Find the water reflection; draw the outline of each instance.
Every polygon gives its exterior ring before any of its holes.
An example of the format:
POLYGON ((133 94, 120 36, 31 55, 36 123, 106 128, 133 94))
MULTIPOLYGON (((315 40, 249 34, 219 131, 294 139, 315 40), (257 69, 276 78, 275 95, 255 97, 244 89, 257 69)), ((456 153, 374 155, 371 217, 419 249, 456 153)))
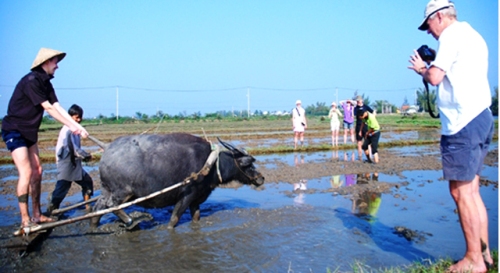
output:
MULTIPOLYGON (((298 183, 293 183, 293 189, 294 193, 298 193, 294 199, 294 203, 300 205, 305 203, 305 196, 304 191, 307 190, 307 181, 306 179, 302 179, 297 182, 298 183)), ((302 154, 294 153, 294 164, 296 168, 297 168, 301 167, 299 166, 305 163, 305 156, 302 154)))
POLYGON ((436 140, 440 138, 440 131, 436 130, 418 130, 417 133, 418 136, 417 137, 418 140, 436 140))
POLYGON ((345 180, 341 180, 341 176, 339 175, 332 175, 330 179, 330 183, 333 189, 337 189, 341 187, 343 185, 344 181, 345 180))
POLYGON ((354 215, 365 218, 370 222, 375 221, 375 218, 381 203, 381 192, 376 190, 370 190, 372 189, 376 189, 376 187, 365 187, 362 185, 373 185, 378 183, 379 175, 377 171, 373 173, 357 174, 331 175, 330 179, 330 184, 333 189, 338 189, 342 187, 351 187, 355 185, 360 185, 351 194, 352 206, 351 210, 354 215))
POLYGON ((305 202, 305 196, 304 191, 307 190, 307 180, 303 179, 302 179, 297 183, 293 183, 293 191, 298 194, 297 195, 294 199, 294 203, 299 204, 304 204, 305 202))
MULTIPOLYGON (((360 191, 357 198, 353 198, 352 208, 352 212, 359 217, 363 217, 372 224, 376 219, 376 215, 380 207, 381 203, 381 192, 373 191, 368 189, 360 191)), ((362 174, 357 174, 357 184, 364 184, 377 183, 378 181, 379 174, 375 172, 371 176, 370 173, 362 174)))
POLYGON ((331 157, 333 162, 334 161, 342 160, 345 161, 355 161, 355 152, 353 151, 345 151, 339 152, 339 150, 332 150, 331 157))
POLYGON ((412 243, 397 235, 392 227, 380 222, 376 216, 381 206, 382 200, 382 194, 377 186, 379 179, 379 172, 372 173, 336 175, 331 176, 330 181, 332 188, 336 189, 342 186, 342 176, 345 180, 345 187, 351 187, 352 191, 349 191, 352 203, 350 212, 344 208, 337 208, 335 211, 338 218, 342 220, 344 226, 360 236, 367 236, 382 250, 388 252, 393 252, 410 261, 419 260, 432 257, 431 255, 414 247, 412 243))
POLYGON ((345 179, 345 185, 346 187, 351 186, 356 184, 356 175, 354 174, 346 174, 344 175, 345 179))
POLYGON ((295 167, 300 167, 298 166, 305 163, 305 156, 302 154, 300 154, 300 156, 296 153, 294 153, 294 161, 295 167))

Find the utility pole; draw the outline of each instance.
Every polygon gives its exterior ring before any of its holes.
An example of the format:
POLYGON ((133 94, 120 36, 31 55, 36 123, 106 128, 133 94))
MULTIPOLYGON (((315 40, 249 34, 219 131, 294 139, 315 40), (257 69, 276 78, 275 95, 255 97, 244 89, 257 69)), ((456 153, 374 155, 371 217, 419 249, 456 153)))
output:
POLYGON ((250 91, 248 87, 247 90, 247 117, 250 118, 250 91))
POLYGON ((120 119, 119 118, 119 90, 117 85, 116 87, 116 120, 120 119))

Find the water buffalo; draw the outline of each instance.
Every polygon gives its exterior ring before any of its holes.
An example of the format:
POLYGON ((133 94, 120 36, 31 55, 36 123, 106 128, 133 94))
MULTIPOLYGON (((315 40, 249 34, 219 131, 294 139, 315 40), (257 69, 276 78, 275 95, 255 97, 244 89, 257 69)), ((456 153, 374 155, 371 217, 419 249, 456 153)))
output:
MULTIPOLYGON (((189 176, 200 171, 203 167, 212 149, 211 144, 202 138, 188 134, 179 133, 162 135, 137 135, 120 137, 105 147, 99 167, 102 188, 102 192, 92 211, 96 211, 119 205, 161 190, 182 181, 189 176)), ((225 184, 232 181, 259 186, 264 183, 264 178, 255 168, 252 162, 256 160, 243 149, 239 149, 220 140, 218 141, 229 150, 219 152, 218 163, 213 165, 206 176, 199 176, 192 182, 155 197, 139 203, 138 205, 149 208, 158 208, 175 205, 167 228, 173 228, 178 222, 182 214, 189 208, 193 221, 198 221, 200 217, 199 207, 219 184, 225 184)), ((122 210, 114 212, 128 227, 135 226, 134 220, 122 210)), ((91 227, 97 227, 100 220, 100 216, 91 219, 91 227)))

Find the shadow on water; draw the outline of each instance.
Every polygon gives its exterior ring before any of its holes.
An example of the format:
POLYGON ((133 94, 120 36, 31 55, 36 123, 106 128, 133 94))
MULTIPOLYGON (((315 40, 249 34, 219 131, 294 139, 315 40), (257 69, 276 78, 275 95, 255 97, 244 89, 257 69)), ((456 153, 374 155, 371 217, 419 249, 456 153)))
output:
MULTIPOLYGON (((137 213, 146 214, 152 217, 152 221, 145 221, 138 224, 138 229, 145 230, 151 229, 157 226, 167 225, 173 212, 174 206, 170 206, 163 208, 145 208, 137 205, 133 205, 124 209, 125 212, 130 215, 137 213)), ((259 207, 259 204, 254 202, 249 202, 245 200, 237 198, 233 198, 223 201, 225 202, 218 201, 214 201, 209 198, 208 200, 200 205, 200 214, 201 218, 208 217, 218 212, 227 210, 231 211, 237 209, 246 209, 259 207)), ((112 213, 108 213, 101 218, 100 222, 100 226, 116 223, 121 223, 118 217, 112 213)), ((176 227, 190 224, 192 220, 189 209, 182 214, 176 227)), ((85 212, 81 209, 74 209, 65 213, 61 219, 66 219, 82 215, 85 212)), ((100 195, 100 191, 96 191, 96 196, 100 195)))
POLYGON ((394 234, 394 228, 379 222, 374 216, 361 214, 356 215, 343 208, 337 208, 335 211, 335 216, 341 220, 346 228, 355 232, 359 231, 369 236, 378 247, 383 251, 397 254, 407 260, 412 261, 433 258, 431 255, 414 247, 412 242, 398 235, 394 234))
MULTIPOLYGON (((249 202, 242 199, 234 198, 221 202, 213 201, 209 199, 200 205, 200 214, 201 218, 208 217, 216 213, 223 211, 231 211, 237 209, 246 209, 259 207, 258 203, 249 202)), ((153 217, 153 221, 147 221, 139 224, 141 229, 149 229, 159 225, 167 225, 170 220, 174 207, 172 206, 162 208, 146 209, 135 205, 125 210, 128 214, 137 211, 147 213, 153 217)), ((183 213, 176 227, 191 224, 192 220, 189 209, 184 213, 183 213)), ((118 221, 117 217, 113 215, 113 218, 109 221, 118 221)))

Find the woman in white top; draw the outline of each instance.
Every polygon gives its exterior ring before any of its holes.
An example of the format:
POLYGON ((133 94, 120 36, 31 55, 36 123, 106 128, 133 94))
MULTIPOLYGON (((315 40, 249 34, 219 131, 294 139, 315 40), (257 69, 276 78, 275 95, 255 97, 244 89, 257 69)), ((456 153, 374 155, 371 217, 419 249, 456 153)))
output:
POLYGON ((307 121, 305 115, 305 109, 302 108, 300 99, 296 101, 296 106, 292 111, 292 122, 294 134, 294 149, 297 149, 298 140, 300 139, 302 147, 304 143, 304 132, 307 127, 307 121))
POLYGON ((338 138, 339 134, 340 122, 339 118, 343 116, 341 112, 339 111, 335 102, 332 102, 328 117, 330 118, 330 122, 332 134, 332 146, 334 146, 338 147, 338 138))

